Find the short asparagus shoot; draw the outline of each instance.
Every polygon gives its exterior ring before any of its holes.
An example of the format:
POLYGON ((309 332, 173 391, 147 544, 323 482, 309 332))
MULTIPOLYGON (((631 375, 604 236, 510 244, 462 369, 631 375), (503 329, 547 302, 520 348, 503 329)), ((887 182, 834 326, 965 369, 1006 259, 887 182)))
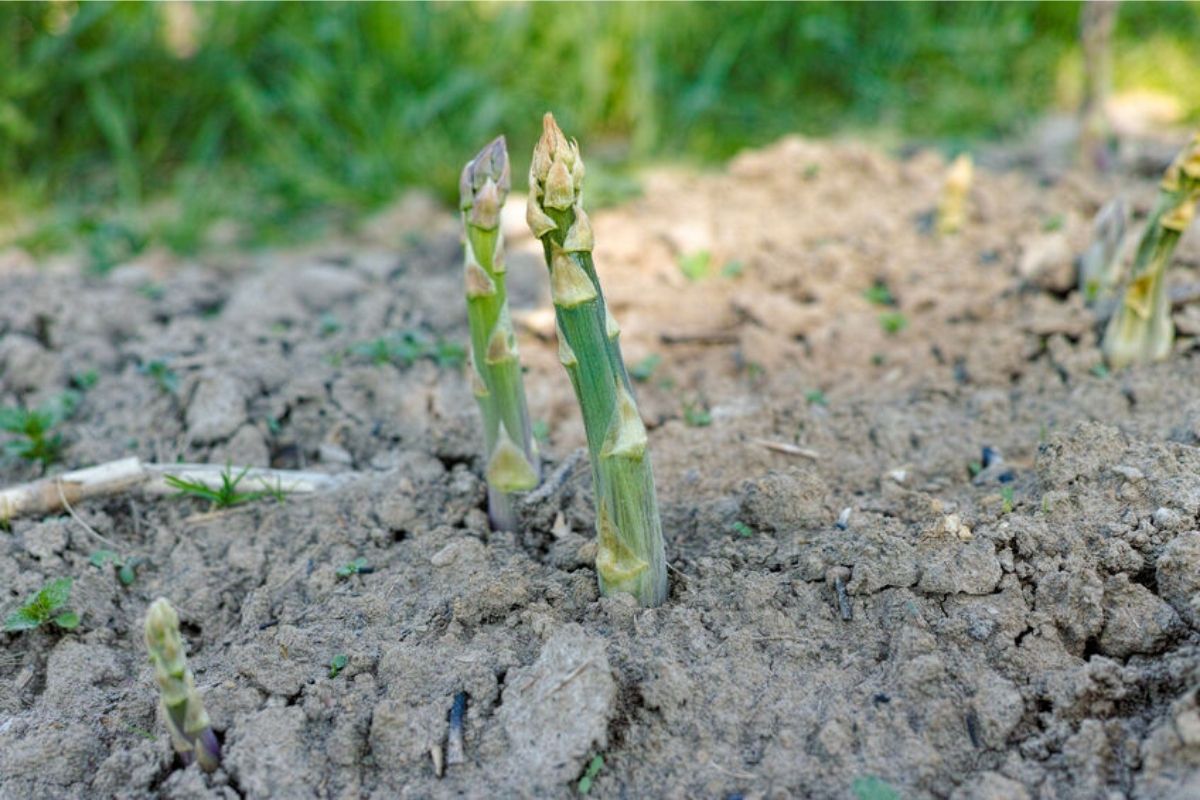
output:
POLYGON ((151 606, 146 617, 144 636, 154 670, 154 676, 160 690, 160 703, 174 747, 186 764, 194 759, 206 771, 216 770, 220 760, 220 747, 196 688, 192 671, 188 668, 176 612, 168 600, 159 597, 151 606))
POLYGON ((465 234, 465 289, 471 340, 470 381, 483 418, 490 522, 495 530, 514 530, 517 524, 513 493, 535 489, 539 480, 539 461, 530 421, 514 331, 507 301, 503 243, 499 214, 511 186, 510 168, 504 136, 496 138, 465 166, 460 179, 460 196, 465 234))
POLYGON ((1128 216, 1124 198, 1116 197, 1104 205, 1093 220, 1092 239, 1080 260, 1079 277, 1079 289, 1089 305, 1105 300, 1116 290, 1121 278, 1121 256, 1128 216))
POLYGON ((1200 197, 1200 133, 1197 133, 1169 166, 1160 185, 1160 191, 1136 250, 1128 284, 1120 306, 1107 325, 1102 344, 1103 353, 1111 368, 1120 368, 1133 364, 1164 360, 1170 353, 1174 339, 1174 325, 1170 315, 1170 301, 1166 290, 1165 273, 1177 243, 1195 215, 1195 206, 1200 197))
POLYGON ((527 220, 535 236, 542 240, 556 314, 560 361, 567 370, 582 411, 593 476, 598 544, 596 564, 601 593, 608 595, 618 592, 631 593, 642 606, 655 606, 665 601, 667 590, 665 554, 645 427, 640 417, 619 345, 619 327, 606 306, 592 260, 593 232, 582 202, 582 182, 586 171, 576 142, 568 141, 550 113, 545 115, 543 134, 534 151, 531 168, 527 220))
POLYGON ((959 155, 952 163, 947 172, 938 206, 937 225, 939 233, 946 234, 956 233, 964 227, 966 220, 968 195, 973 181, 974 165, 970 155, 965 153, 959 155))

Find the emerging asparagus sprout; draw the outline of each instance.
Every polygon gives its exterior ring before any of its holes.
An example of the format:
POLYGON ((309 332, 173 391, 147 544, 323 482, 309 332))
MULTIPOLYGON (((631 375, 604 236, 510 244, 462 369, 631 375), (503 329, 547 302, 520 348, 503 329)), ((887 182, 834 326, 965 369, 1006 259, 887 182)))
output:
POLYGON ((459 183, 465 233, 465 289, 471 338, 470 379, 483 418, 487 461, 486 472, 491 523, 496 530, 513 530, 517 523, 512 493, 536 488, 539 478, 538 454, 531 427, 514 332, 507 302, 503 240, 500 228, 500 211, 510 188, 510 168, 504 136, 491 141, 464 169, 459 183))
POLYGON ((951 234, 959 231, 965 226, 968 196, 973 179, 973 161, 970 155, 965 153, 959 155, 952 163, 948 170, 939 202, 937 220, 938 231, 943 234, 951 234))
POLYGON ((568 372, 582 411, 591 463, 596 502, 598 545, 596 564, 601 593, 627 592, 645 606, 659 605, 666 599, 667 585, 664 548, 646 435, 619 346, 619 327, 607 308, 592 260, 593 238, 591 225, 582 205, 582 182, 586 171, 576 142, 567 140, 550 113, 545 116, 543 134, 533 153, 527 220, 535 236, 542 240, 556 314, 560 361, 568 372))
POLYGON ((1102 343, 1104 355, 1112 368, 1165 359, 1169 355, 1174 339, 1174 326, 1170 316, 1170 306, 1166 291, 1165 272, 1177 243, 1195 214, 1195 206, 1200 197, 1200 133, 1197 133, 1166 170, 1157 201, 1151 213, 1137 248, 1128 285, 1120 306, 1109 322, 1102 343))
POLYGON ((220 760, 220 745, 214 734, 195 685, 192 671, 188 668, 176 611, 165 598, 159 598, 151 606, 146 617, 144 637, 154 670, 155 679, 160 689, 160 703, 174 747, 187 764, 194 758, 206 772, 216 770, 220 760))
POLYGON ((1102 207, 1092 222, 1092 239, 1079 261, 1079 290, 1089 305, 1108 298, 1121 282, 1121 246, 1125 240, 1125 226, 1130 217, 1123 198, 1115 197, 1102 207))

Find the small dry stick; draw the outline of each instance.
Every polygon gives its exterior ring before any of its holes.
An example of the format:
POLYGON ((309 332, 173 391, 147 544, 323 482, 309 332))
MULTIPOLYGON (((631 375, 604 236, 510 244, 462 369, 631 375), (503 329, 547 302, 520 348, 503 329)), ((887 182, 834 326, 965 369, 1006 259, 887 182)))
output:
POLYGON ((787 443, 760 439, 755 439, 755 443, 767 449, 788 455, 792 455, 815 460, 820 460, 820 454, 814 450, 787 443))
MULTIPOLYGON (((167 483, 166 478, 170 476, 218 489, 222 487, 222 476, 231 473, 240 474, 244 468, 198 464, 145 464, 134 456, 0 490, 0 520, 55 513, 86 500, 99 497, 110 497, 133 491, 160 496, 177 494, 179 490, 167 483)), ((251 468, 246 468, 243 480, 248 486, 291 494, 310 493, 337 488, 352 479, 352 475, 331 475, 323 473, 251 468)))

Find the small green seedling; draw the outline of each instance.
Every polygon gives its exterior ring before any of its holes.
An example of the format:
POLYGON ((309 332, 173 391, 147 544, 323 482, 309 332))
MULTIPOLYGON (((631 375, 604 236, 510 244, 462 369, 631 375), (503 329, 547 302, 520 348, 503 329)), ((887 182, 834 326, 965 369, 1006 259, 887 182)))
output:
POLYGON ((168 395, 174 395, 178 393, 179 387, 179 376, 164 360, 156 359, 142 364, 138 369, 141 374, 151 378, 162 393, 168 395))
POLYGON ((1042 223, 1042 231, 1047 232, 1053 232, 1062 229, 1065 223, 1065 216, 1061 213, 1056 213, 1045 218, 1042 223))
POLYGON ((578 794, 585 795, 589 793, 596 778, 599 773, 604 766, 604 761, 603 756, 598 754, 592 758, 578 784, 577 788, 578 794))
POLYGON ((420 331, 408 330, 394 333, 388 336, 355 344, 350 347, 348 355, 370 362, 377 366, 392 364, 402 367, 410 366, 418 360, 427 358, 434 361, 440 367, 446 368, 462 366, 466 359, 466 351, 461 345, 439 339, 432 339, 420 331))
POLYGON ((983 469, 982 462, 978 461, 971 461, 968 465, 969 472, 972 478, 978 476, 983 469))
POLYGON ((4 629, 7 633, 35 629, 46 623, 52 623, 66 630, 74 629, 79 624, 80 618, 76 612, 64 609, 70 598, 73 580, 69 578, 59 578, 49 582, 23 605, 5 618, 4 629))
POLYGON ((337 568, 336 573, 337 577, 342 578, 347 578, 353 575, 368 574, 374 572, 374 568, 369 565, 367 559, 360 557, 337 568))
POLYGON ((690 427, 705 427, 711 424, 712 420, 711 414, 701 403, 685 403, 683 409, 684 423, 690 427))
POLYGON ((702 280, 709 275, 711 268, 711 255, 708 251, 702 250, 686 255, 681 255, 678 259, 679 269, 688 280, 694 282, 702 280))
POLYGON ((807 180, 812 180, 819 176, 821 167, 819 163, 813 163, 806 165, 803 172, 803 177, 807 180))
POLYGON ((332 657, 329 666, 329 678, 336 678, 340 673, 348 665, 348 657, 344 654, 339 653, 332 657))
POLYGON ((1092 366, 1089 371, 1093 376, 1103 379, 1109 376, 1110 372, 1107 366, 1101 362, 1092 366))
POLYGON ((548 443, 550 432, 549 424, 544 420, 536 420, 532 422, 531 431, 533 436, 536 440, 544 445, 548 443))
POLYGON ((93 369, 89 369, 74 374, 71 378, 71 385, 76 389, 82 392, 88 391, 95 386, 99 379, 99 374, 97 370, 93 369))
POLYGON ((7 454, 32 462, 40 462, 43 469, 60 460, 63 443, 61 435, 50 431, 56 424, 54 417, 46 411, 38 409, 12 408, 0 409, 0 430, 19 436, 5 443, 4 450, 7 454))
POLYGON ((630 376, 635 380, 639 382, 644 382, 650 379, 661 362, 663 358, 657 354, 650 354, 633 365, 629 372, 630 376))
POLYGON ((27 461, 41 463, 43 470, 61 459, 63 443, 61 435, 52 431, 55 427, 72 416, 82 398, 79 392, 68 389, 35 410, 22 407, 0 408, 0 430, 18 436, 4 444, 4 452, 27 461))
POLYGON ((851 788, 856 800, 902 800, 901 796, 890 784, 875 776, 857 777, 853 782, 851 788))
POLYGON ((827 406, 827 398, 821 389, 813 389, 805 393, 806 402, 810 405, 827 406))
POLYGON ((721 271, 722 276, 726 278, 733 279, 740 277, 744 272, 744 263, 738 260, 734 260, 726 263, 721 271))
POLYGON ((251 491, 239 491, 237 487, 250 471, 248 466, 234 477, 232 467, 227 465, 220 475, 222 484, 219 488, 213 489, 201 481, 194 481, 172 475, 165 475, 164 480, 168 485, 178 490, 180 497, 191 496, 207 500, 211 503, 212 509, 230 508, 259 500, 271 496, 281 503, 285 501, 287 492, 279 485, 273 488, 251 491))
POLYGON ((892 306, 896 305, 896 301, 888 286, 880 281, 878 281, 869 288, 863 292, 863 297, 869 302, 875 305, 884 306, 892 306))
POLYGON ((124 586, 131 586, 137 579, 137 569, 145 560, 137 557, 125 559, 115 552, 107 549, 102 549, 92 553, 88 562, 93 566, 101 569, 111 564, 116 571, 119 582, 124 586))
POLYGON ((742 521, 736 521, 732 523, 731 528, 734 533, 741 537, 746 538, 752 537, 755 533, 754 529, 742 521))
POLYGON ((883 331, 889 335, 894 335, 905 329, 909 322, 903 313, 897 311, 881 313, 879 319, 880 325, 883 331))
POLYGON ((1014 508, 1014 490, 1012 486, 1006 486, 1001 489, 1002 507, 1002 511, 1004 514, 1008 514, 1012 512, 1014 508))
POLYGON ((149 281, 137 287, 137 292, 144 297, 152 301, 157 301, 162 299, 165 295, 165 290, 162 285, 151 281, 149 281))

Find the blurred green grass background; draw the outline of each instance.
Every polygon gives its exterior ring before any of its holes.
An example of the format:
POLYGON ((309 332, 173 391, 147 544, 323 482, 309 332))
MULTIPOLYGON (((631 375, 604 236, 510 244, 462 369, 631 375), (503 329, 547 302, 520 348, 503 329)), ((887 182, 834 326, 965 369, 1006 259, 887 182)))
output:
MULTIPOLYGON (((0 4, 0 240, 14 241, 36 254, 80 246, 100 270, 155 244, 188 254, 206 246, 216 222, 234 220, 239 245, 289 241, 351 224, 413 186, 429 186, 450 202, 461 164, 498 131, 508 134, 519 188, 544 110, 552 109, 600 168, 597 189, 612 198, 632 189, 624 170, 656 159, 709 163, 794 131, 820 136, 847 132, 952 145, 1019 133, 1049 109, 1070 107, 1079 86, 1078 3, 545 4, 53 3, 0 4)), ((1121 7, 1115 41, 1117 89, 1137 85, 1174 93, 1188 118, 1199 118, 1200 5, 1126 2, 1121 7)))

